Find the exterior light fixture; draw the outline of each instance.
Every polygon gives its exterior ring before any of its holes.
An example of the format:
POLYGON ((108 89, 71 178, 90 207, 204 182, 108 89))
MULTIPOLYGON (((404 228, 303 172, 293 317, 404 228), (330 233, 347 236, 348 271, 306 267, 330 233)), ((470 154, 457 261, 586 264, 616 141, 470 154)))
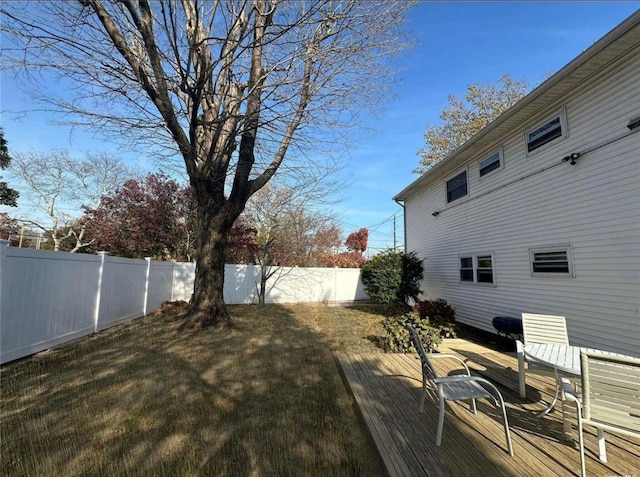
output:
POLYGON ((432 216, 436 217, 441 213, 437 211, 436 211, 432 213, 432 216))
POLYGON ((640 116, 637 117, 633 118, 632 118, 627 125, 627 128, 632 131, 640 127, 640 116))
POLYGON ((571 153, 571 154, 563 158, 563 162, 571 161, 570 162, 571 165, 576 165, 577 161, 577 160, 581 155, 581 153, 575 152, 576 153, 571 153))

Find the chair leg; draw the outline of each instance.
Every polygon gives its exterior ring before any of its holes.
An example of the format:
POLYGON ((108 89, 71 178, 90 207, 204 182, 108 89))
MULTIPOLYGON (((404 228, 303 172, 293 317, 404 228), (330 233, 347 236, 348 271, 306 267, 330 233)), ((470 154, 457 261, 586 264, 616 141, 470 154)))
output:
POLYGON ((597 434, 599 453, 599 457, 601 461, 601 462, 606 463, 607 461, 606 450, 606 445, 604 433, 603 429, 599 428, 597 428, 597 434))
POLYGON ((423 377, 422 391, 419 409, 419 412, 422 413, 424 412, 424 406, 426 394, 426 380, 424 376, 423 377))
POLYGON ((568 401, 565 396, 564 390, 561 386, 562 415, 563 427, 563 436, 565 440, 569 441, 573 441, 571 422, 570 423, 568 412, 570 407, 568 401))
POLYGON ((516 340, 517 353, 518 363, 518 368, 519 390, 519 394, 521 398, 526 398, 526 392, 525 369, 525 362, 523 344, 518 340, 516 340))
POLYGON ((507 444, 508 451, 510 456, 514 456, 512 443, 511 439, 506 409, 502 395, 498 392, 499 401, 496 402, 496 406, 500 406, 502 413, 503 420, 506 440, 507 444))
POLYGON ((585 465, 584 443, 582 418, 580 409, 578 409, 578 425, 579 447, 580 457, 581 469, 581 473, 582 477, 587 477, 585 465))
POLYGON ((437 430, 436 441, 436 446, 440 447, 442 439, 443 428, 445 413, 445 403, 444 396, 439 388, 439 413, 437 430))

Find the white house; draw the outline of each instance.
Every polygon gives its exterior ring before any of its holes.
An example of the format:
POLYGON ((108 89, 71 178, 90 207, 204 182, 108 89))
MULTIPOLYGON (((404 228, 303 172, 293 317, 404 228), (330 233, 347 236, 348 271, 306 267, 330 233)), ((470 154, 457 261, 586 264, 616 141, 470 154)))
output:
POLYGON ((565 315, 572 344, 640 355, 640 11, 636 12, 450 155, 395 196, 405 207, 405 249, 424 259, 425 275, 421 290, 426 298, 444 298, 454 306, 460 322, 491 332, 493 316, 518 316, 523 312, 565 315))

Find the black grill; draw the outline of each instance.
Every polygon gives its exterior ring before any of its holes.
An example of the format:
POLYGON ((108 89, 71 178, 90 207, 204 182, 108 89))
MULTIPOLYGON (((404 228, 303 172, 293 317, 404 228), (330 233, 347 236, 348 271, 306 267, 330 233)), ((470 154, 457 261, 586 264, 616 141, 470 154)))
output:
POLYGON ((521 318, 509 317, 494 317, 492 321, 493 327, 497 330, 498 334, 507 338, 516 339, 521 339, 523 333, 522 322, 521 318))

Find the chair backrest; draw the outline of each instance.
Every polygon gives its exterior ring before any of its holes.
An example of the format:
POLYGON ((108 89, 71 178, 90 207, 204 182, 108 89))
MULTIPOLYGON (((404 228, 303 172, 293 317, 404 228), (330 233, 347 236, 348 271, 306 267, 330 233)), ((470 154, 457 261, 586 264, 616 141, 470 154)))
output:
POLYGON ((433 379, 437 377, 437 375, 432 367, 425 349, 424 348, 421 338, 417 331, 411 325, 405 324, 405 328, 409 331, 411 341, 419 356, 421 361, 422 367, 423 376, 428 379, 433 379))
POLYGON ((584 419, 594 425, 632 435, 640 435, 640 358, 615 356, 600 352, 592 351, 583 351, 581 355, 583 406, 584 419))
POLYGON ((527 313, 522 313, 523 338, 524 344, 550 343, 563 344, 569 345, 565 316, 546 315, 527 313))

